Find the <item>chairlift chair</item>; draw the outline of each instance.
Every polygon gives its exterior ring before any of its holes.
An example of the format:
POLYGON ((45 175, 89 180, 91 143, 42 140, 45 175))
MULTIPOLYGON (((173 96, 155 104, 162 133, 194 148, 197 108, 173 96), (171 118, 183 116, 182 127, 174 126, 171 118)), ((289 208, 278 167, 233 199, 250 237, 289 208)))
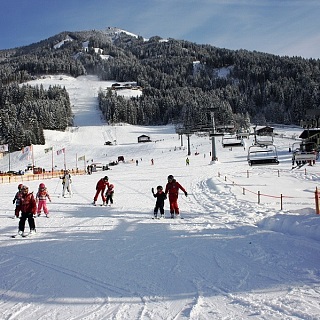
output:
POLYGON ((265 146, 269 146, 273 145, 274 141, 273 136, 256 136, 255 139, 255 143, 256 145, 265 146))
POLYGON ((223 148, 228 147, 243 147, 244 144, 242 139, 239 139, 237 135, 224 135, 222 138, 222 144, 223 148))
POLYGON ((264 146, 263 146, 254 145, 249 147, 247 161, 248 159, 248 163, 250 166, 265 165, 275 165, 279 164, 278 156, 276 147, 274 145, 264 146))
POLYGON ((292 164, 296 163, 298 166, 301 165, 308 163, 314 163, 316 160, 318 156, 317 147, 315 143, 313 142, 295 142, 292 146, 292 164))

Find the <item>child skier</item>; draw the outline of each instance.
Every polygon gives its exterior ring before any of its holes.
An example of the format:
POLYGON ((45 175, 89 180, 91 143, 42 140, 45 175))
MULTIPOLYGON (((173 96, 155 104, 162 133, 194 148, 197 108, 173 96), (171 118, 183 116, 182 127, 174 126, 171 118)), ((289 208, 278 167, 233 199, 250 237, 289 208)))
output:
POLYGON ((41 214, 41 213, 42 208, 45 214, 47 218, 49 213, 47 206, 47 201, 46 203, 47 198, 51 203, 51 199, 46 187, 44 183, 40 183, 38 191, 36 195, 37 211, 38 218, 41 214))
POLYGON ((20 208, 22 194, 21 189, 23 185, 24 184, 19 184, 18 187, 18 191, 15 195, 14 199, 13 200, 13 204, 16 204, 15 211, 15 217, 19 218, 19 214, 21 209, 20 208))
POLYGON ((34 216, 36 212, 37 207, 35 199, 32 192, 30 194, 29 192, 29 188, 26 186, 22 186, 21 191, 22 195, 20 200, 21 216, 19 222, 19 235, 23 236, 27 236, 24 232, 26 219, 28 222, 30 230, 30 234, 34 233, 35 231, 35 223, 34 216))
POLYGON ((161 186, 157 186, 157 191, 158 192, 154 193, 154 188, 151 190, 154 197, 157 198, 156 203, 154 209, 154 217, 157 218, 157 216, 158 210, 159 210, 161 214, 161 218, 164 218, 164 202, 166 199, 167 198, 165 193, 163 191, 163 187, 161 186))
POLYGON ((107 206, 110 200, 110 205, 113 204, 113 198, 114 190, 114 186, 113 184, 109 184, 107 187, 107 190, 105 195, 106 199, 106 204, 107 206))

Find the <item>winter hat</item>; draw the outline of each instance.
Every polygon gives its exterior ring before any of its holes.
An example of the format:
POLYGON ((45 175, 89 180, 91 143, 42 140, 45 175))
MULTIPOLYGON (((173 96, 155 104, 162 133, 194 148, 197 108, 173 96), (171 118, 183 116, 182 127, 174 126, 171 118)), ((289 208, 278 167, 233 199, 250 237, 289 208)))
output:
POLYGON ((45 184, 43 183, 42 182, 39 186, 40 189, 44 189, 45 188, 45 184))
POLYGON ((172 180, 174 178, 173 175, 169 175, 168 178, 168 180, 172 180))
POLYGON ((108 180, 108 176, 106 176, 102 179, 104 180, 108 180))
POLYGON ((163 190, 163 187, 159 185, 158 187, 157 185, 157 190, 163 190))

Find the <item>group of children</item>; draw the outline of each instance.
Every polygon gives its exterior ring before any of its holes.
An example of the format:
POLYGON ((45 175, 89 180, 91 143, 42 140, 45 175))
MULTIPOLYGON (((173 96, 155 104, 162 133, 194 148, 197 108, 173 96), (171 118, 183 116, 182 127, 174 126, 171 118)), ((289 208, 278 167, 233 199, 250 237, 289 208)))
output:
MULTIPOLYGON (((154 217, 158 219, 158 211, 160 211, 160 217, 163 218, 165 217, 164 210, 164 204, 168 194, 169 199, 170 209, 171 218, 178 217, 180 213, 178 202, 178 197, 179 189, 183 191, 186 197, 188 192, 174 179, 173 175, 168 175, 168 181, 164 192, 162 186, 158 185, 156 193, 153 187, 151 191, 153 195, 156 199, 156 203, 154 209, 154 217)), ((109 179, 107 175, 98 181, 96 185, 96 192, 93 201, 93 205, 96 205, 97 200, 100 194, 103 202, 102 205, 108 205, 109 201, 112 205, 113 203, 114 185, 109 183, 109 179)))
MULTIPOLYGON (((47 198, 51 203, 51 199, 48 191, 44 183, 40 183, 39 186, 35 199, 37 206, 36 213, 39 217, 41 214, 42 209, 44 213, 48 218, 49 211, 47 205, 47 198)), ((28 191, 28 187, 23 185, 24 184, 19 184, 18 186, 18 190, 13 200, 13 204, 15 204, 16 205, 15 210, 15 215, 18 219, 21 210, 21 206, 23 202, 23 196, 24 192, 23 191, 27 189, 28 191)))
MULTIPOLYGON (((171 218, 178 217, 180 213, 178 202, 178 197, 179 189, 183 191, 186 197, 188 192, 174 179, 173 175, 168 175, 168 182, 164 191, 162 186, 158 185, 156 193, 153 187, 151 191, 153 195, 156 199, 156 203, 154 209, 154 217, 158 219, 158 211, 160 211, 160 217, 163 218, 165 217, 164 208, 164 204, 168 194, 169 199, 170 209, 171 218)), ((108 205, 109 201, 112 205, 113 203, 114 185, 109 183, 109 179, 107 175, 98 181, 96 185, 96 192, 93 201, 93 205, 96 205, 97 200, 100 194, 103 202, 102 205, 108 205)))
POLYGON ((29 189, 27 186, 20 184, 18 186, 18 190, 13 200, 13 204, 16 204, 15 211, 15 217, 20 218, 19 223, 19 235, 25 236, 25 223, 27 219, 30 229, 30 233, 35 233, 35 224, 34 217, 36 214, 40 217, 42 209, 47 218, 49 213, 47 206, 47 199, 51 202, 50 196, 44 183, 40 183, 38 190, 34 198, 33 192, 29 193, 29 189))
MULTIPOLYGON (((51 201, 49 193, 44 183, 40 183, 35 198, 32 192, 29 194, 29 188, 22 184, 18 184, 18 191, 15 195, 12 203, 16 205, 15 210, 15 217, 20 218, 19 225, 19 234, 23 236, 24 235, 25 223, 27 219, 30 229, 30 233, 35 232, 35 225, 34 216, 40 216, 42 209, 46 217, 48 217, 49 211, 47 205, 47 200, 51 201)), ((160 217, 165 218, 164 209, 164 204, 168 194, 169 199, 171 219, 179 215, 178 197, 179 189, 183 191, 186 197, 188 192, 176 181, 172 175, 168 175, 168 181, 164 192, 162 186, 157 186, 157 191, 151 190, 153 195, 156 199, 156 203, 154 209, 154 217, 158 218, 158 211, 160 211, 160 217)), ((96 191, 93 202, 95 206, 100 193, 104 205, 113 204, 114 185, 109 183, 109 179, 106 175, 98 181, 96 187, 96 191)))

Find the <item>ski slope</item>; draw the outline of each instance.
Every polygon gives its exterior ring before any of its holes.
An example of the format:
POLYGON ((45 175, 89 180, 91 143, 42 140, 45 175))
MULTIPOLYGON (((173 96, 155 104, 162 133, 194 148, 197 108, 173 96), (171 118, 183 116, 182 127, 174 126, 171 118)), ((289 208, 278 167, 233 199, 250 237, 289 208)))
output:
MULTIPOLYGON (((210 160, 211 142, 208 137, 191 136, 190 166, 184 164, 188 153, 186 136, 181 141, 171 126, 142 127, 127 125, 108 126, 102 119, 97 108, 96 96, 100 87, 112 84, 100 83, 95 77, 81 77, 77 79, 62 76, 33 81, 46 85, 62 82, 69 92, 75 115, 75 126, 64 132, 46 131, 46 146, 33 146, 36 165, 51 169, 51 153, 45 153, 44 148, 65 149, 67 168, 84 165, 76 159, 84 155, 87 161, 108 163, 123 154, 125 161, 107 171, 72 177, 73 196, 65 198, 61 196, 62 188, 60 179, 37 180, 25 182, 35 193, 40 182, 45 182, 52 199, 48 204, 50 218, 36 217, 37 235, 27 238, 9 238, 17 232, 18 219, 13 219, 14 209, 12 202, 18 183, 0 184, 1 209, 0 214, 0 319, 58 319, 191 319, 195 320, 212 319, 319 319, 320 266, 320 217, 315 214, 314 191, 319 184, 320 164, 291 170, 291 156, 288 149, 302 129, 290 127, 276 127, 275 144, 278 150, 280 164, 276 166, 249 167, 246 160, 248 147, 252 141, 246 141, 246 148, 222 148, 220 138, 216 141, 218 161, 212 164, 210 160), (152 220, 154 200, 150 189, 159 185, 164 186, 170 173, 188 190, 188 198, 180 192, 179 201, 182 219, 152 220), (110 207, 91 206, 97 181, 106 175, 115 186, 114 204, 110 207), (137 144, 137 136, 148 134, 153 142, 137 144), (105 139, 117 142, 111 146, 104 146, 105 139), (284 195, 283 210, 280 210, 280 194, 284 195), (262 195, 259 205, 257 199, 258 190, 262 195)), ((11 155, 11 170, 23 169, 30 161, 17 152, 11 155)), ((54 154, 54 166, 58 169, 63 168, 63 156, 54 154)), ((7 170, 8 157, 0 160, 0 170, 7 170)), ((165 212, 169 218, 168 199, 165 204, 165 212)))

